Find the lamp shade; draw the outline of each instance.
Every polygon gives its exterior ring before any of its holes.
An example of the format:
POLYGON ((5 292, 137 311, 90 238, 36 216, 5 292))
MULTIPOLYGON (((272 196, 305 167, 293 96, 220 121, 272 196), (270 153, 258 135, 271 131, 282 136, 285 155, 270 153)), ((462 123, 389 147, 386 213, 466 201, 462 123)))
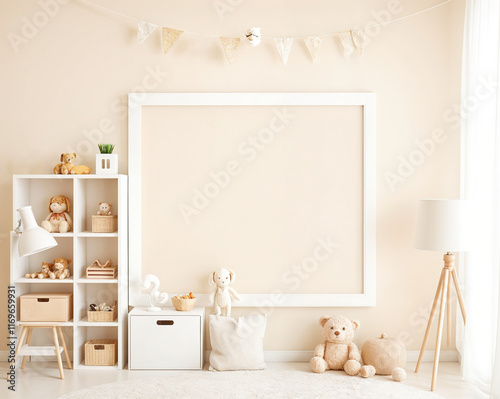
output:
POLYGON ((18 248, 19 254, 22 257, 31 255, 49 249, 58 245, 56 241, 49 232, 37 225, 31 206, 26 206, 17 210, 20 214, 23 227, 23 230, 20 236, 18 248))
POLYGON ((427 200, 420 200, 417 215, 417 224, 414 248, 419 249, 446 252, 459 251, 466 251, 470 249, 467 234, 469 230, 468 226, 469 214, 469 203, 465 200, 456 200, 431 199, 427 200))

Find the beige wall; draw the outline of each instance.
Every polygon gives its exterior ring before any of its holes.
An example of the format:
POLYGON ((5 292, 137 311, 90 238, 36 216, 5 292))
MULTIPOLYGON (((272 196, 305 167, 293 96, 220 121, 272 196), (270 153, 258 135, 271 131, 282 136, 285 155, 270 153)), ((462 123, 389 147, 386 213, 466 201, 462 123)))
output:
MULTIPOLYGON (((36 1, 21 0, 0 2, 0 48, 1 70, 0 129, 2 140, 0 148, 0 266, 3 273, 2 292, 6 293, 9 258, 8 233, 11 229, 12 173, 49 173, 59 154, 71 148, 80 153, 82 162, 93 164, 93 158, 88 147, 103 139, 117 144, 121 173, 127 173, 126 93, 141 90, 145 86, 154 92, 366 92, 376 92, 377 99, 377 306, 373 308, 325 309, 275 309, 269 321, 265 344, 266 350, 311 350, 322 336, 316 320, 324 314, 342 313, 362 322, 357 337, 358 344, 382 331, 404 339, 409 350, 418 350, 441 264, 441 254, 417 251, 412 248, 416 199, 428 197, 457 197, 459 190, 459 134, 448 112, 459 100, 463 1, 456 1, 431 11, 387 26, 371 39, 362 58, 354 56, 350 63, 345 60, 334 38, 323 38, 320 65, 313 65, 303 44, 298 41, 294 44, 287 67, 283 67, 272 42, 266 41, 254 50, 242 44, 233 65, 227 65, 216 39, 185 34, 168 55, 162 55, 158 33, 141 46, 136 42, 134 22, 76 2, 65 5, 15 51, 9 41, 9 32, 21 35, 26 19, 38 18, 44 24, 40 6, 36 1), (435 129, 444 129, 444 135, 429 156, 418 159, 416 140, 429 139, 435 129), (392 190, 386 179, 387 172, 398 173, 399 162, 411 159, 422 163, 410 170, 392 190)), ((373 12, 386 8, 387 1, 372 1, 369 6, 363 1, 200 1, 141 1, 95 0, 100 4, 156 23, 209 34, 240 34, 253 25, 259 25, 265 35, 326 33, 351 28, 374 19, 373 12), (229 5, 220 18, 214 5, 229 5)), ((411 2, 404 0, 398 17, 438 3, 434 1, 411 2)), ((0 329, 6 330, 5 298, 0 294, 0 329)), ((248 309, 236 309, 236 316, 248 309)))

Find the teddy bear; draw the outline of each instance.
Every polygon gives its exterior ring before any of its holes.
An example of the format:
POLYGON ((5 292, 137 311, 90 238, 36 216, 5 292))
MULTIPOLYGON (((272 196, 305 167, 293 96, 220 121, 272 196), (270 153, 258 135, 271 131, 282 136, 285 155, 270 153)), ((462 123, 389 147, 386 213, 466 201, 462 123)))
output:
POLYGON ((209 297, 209 304, 214 304, 214 310, 212 314, 219 316, 219 315, 230 317, 231 311, 231 296, 236 300, 241 300, 235 290, 228 285, 235 281, 235 273, 229 269, 221 268, 212 273, 209 278, 209 285, 215 285, 216 287, 209 297))
POLYGON ((325 342, 317 346, 314 351, 314 356, 310 361, 310 365, 313 372, 318 373, 322 373, 327 370, 343 370, 349 375, 354 376, 358 374, 361 368, 361 358, 359 350, 355 343, 352 342, 354 337, 354 332, 359 326, 359 322, 340 315, 335 316, 324 316, 320 318, 319 323, 323 328, 323 333, 325 342))
POLYGON ((60 162, 55 166, 53 170, 54 174, 70 174, 73 168, 73 162, 76 158, 77 157, 76 153, 62 153, 60 159, 61 164, 60 162))
POLYGON ((42 262, 42 266, 41 271, 33 273, 27 273, 24 278, 33 278, 31 279, 37 278, 41 279, 48 278, 53 269, 54 265, 55 264, 50 263, 42 262))
POLYGON ((49 201, 49 206, 48 206, 50 214, 47 216, 45 220, 41 222, 41 227, 48 231, 50 233, 54 232, 65 233, 71 230, 72 225, 72 221, 69 215, 70 207, 70 201, 67 197, 62 195, 52 197, 49 201))
POLYGON ((97 213, 97 215, 107 215, 105 216, 111 215, 111 210, 112 204, 105 202, 99 202, 99 209, 97 213))
POLYGON ((53 271, 49 273, 50 280, 51 279, 64 279, 68 277, 70 277, 69 264, 71 263, 71 259, 68 259, 62 257, 54 259, 54 264, 53 271))
POLYGON ((59 163, 55 166, 53 170, 54 174, 91 174, 91 168, 87 166, 83 165, 73 165, 73 161, 77 158, 77 153, 62 153, 60 159, 61 163, 59 163))

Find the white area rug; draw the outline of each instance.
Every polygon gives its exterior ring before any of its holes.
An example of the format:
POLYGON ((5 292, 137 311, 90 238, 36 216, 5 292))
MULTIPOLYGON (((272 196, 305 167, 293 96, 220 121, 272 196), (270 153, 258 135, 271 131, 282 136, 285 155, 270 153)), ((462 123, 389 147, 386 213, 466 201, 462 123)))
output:
POLYGON ((133 379, 121 382, 101 385, 72 392, 58 397, 62 399, 97 399, 101 398, 112 399, 158 399, 162 398, 183 399, 248 399, 260 398, 265 399, 283 398, 290 399, 302 398, 327 399, 405 399, 409 398, 424 399, 438 399, 443 397, 431 392, 417 389, 394 381, 388 377, 377 377, 369 379, 364 379, 360 377, 351 377, 342 372, 334 372, 330 371, 323 374, 315 374, 311 372, 276 370, 257 371, 213 372, 203 371, 187 372, 170 376, 141 379, 133 379))

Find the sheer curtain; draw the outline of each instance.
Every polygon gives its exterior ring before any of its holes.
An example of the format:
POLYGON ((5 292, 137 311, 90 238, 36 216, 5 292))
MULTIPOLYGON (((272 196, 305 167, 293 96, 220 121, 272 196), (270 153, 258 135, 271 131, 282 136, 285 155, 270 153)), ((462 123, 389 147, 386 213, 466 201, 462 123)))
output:
POLYGON ((462 82, 462 193, 464 198, 472 201, 474 211, 472 233, 475 246, 473 251, 464 254, 462 275, 464 283, 464 293, 467 311, 467 321, 463 337, 462 354, 462 369, 464 377, 489 393, 491 398, 500 398, 500 308, 499 303, 500 277, 500 100, 498 85, 499 80, 500 6, 498 0, 467 0, 466 6, 462 82))

